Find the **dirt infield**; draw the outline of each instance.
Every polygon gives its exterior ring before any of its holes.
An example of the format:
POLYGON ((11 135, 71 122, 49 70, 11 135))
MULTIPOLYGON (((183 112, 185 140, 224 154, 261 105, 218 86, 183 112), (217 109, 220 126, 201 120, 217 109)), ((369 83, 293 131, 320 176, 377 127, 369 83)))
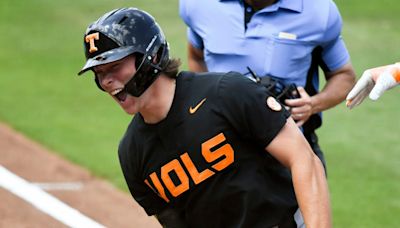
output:
MULTIPOLYGON (((143 227, 150 228, 161 227, 155 218, 147 216, 141 207, 136 204, 129 194, 121 191, 117 189, 107 182, 94 177, 87 171, 69 162, 62 159, 54 153, 50 152, 40 145, 28 139, 21 134, 13 130, 9 127, 0 123, 0 165, 29 182, 36 183, 79 183, 79 188, 71 189, 59 189, 47 190, 48 193, 100 224, 107 227, 143 227)), ((0 186, 0 227, 67 227, 63 224, 49 215, 39 210, 31 204, 16 196, 0 186)))

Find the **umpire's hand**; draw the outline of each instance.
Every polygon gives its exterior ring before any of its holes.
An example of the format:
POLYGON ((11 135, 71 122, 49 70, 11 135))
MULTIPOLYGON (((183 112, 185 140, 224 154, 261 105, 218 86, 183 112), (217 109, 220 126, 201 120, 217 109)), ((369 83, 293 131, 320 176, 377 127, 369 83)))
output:
POLYGON ((311 98, 308 94, 304 89, 303 87, 297 87, 298 90, 300 94, 300 98, 294 99, 287 99, 286 98, 285 103, 288 107, 288 108, 291 113, 291 117, 295 120, 298 127, 302 126, 310 117, 313 113, 312 108, 311 98))

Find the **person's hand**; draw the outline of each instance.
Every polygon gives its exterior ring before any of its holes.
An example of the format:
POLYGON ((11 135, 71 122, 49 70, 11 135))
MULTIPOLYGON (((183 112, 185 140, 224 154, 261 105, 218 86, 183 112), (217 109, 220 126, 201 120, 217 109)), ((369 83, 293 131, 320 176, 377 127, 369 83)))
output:
POLYGON ((394 87, 400 83, 400 63, 395 64, 374 68, 366 70, 353 88, 347 96, 346 100, 346 106, 351 109, 358 105, 362 103, 365 98, 368 94, 370 99, 376 101, 385 91, 394 87))
POLYGON ((312 109, 311 98, 308 94, 304 89, 303 87, 297 87, 298 90, 300 95, 300 98, 294 99, 286 99, 285 102, 289 109, 291 113, 291 117, 296 121, 297 126, 301 126, 309 119, 312 114, 312 109))

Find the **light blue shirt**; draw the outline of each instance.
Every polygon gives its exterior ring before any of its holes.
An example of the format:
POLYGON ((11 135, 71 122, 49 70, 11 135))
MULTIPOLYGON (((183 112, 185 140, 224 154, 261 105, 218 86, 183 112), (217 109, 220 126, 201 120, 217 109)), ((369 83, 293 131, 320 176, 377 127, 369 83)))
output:
POLYGON ((180 16, 188 27, 188 40, 196 48, 203 49, 205 61, 209 71, 220 72, 237 71, 243 74, 248 74, 247 65, 259 76, 269 75, 281 79, 286 83, 295 83, 299 86, 305 86, 307 74, 311 70, 313 87, 318 91, 318 67, 310 69, 312 61, 318 61, 325 71, 334 71, 340 68, 350 60, 349 54, 341 37, 342 20, 339 12, 333 1, 329 0, 279 0, 274 4, 254 13, 245 31, 244 22, 244 6, 242 0, 180 0, 180 16), (322 52, 312 57, 312 53, 318 46, 322 52))

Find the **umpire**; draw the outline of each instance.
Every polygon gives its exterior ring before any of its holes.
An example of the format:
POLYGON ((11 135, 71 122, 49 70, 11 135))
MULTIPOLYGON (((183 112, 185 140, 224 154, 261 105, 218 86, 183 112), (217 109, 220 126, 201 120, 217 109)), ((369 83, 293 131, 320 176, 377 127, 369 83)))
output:
POLYGON ((237 73, 206 73, 178 72, 180 61, 170 58, 168 44, 161 29, 150 14, 135 8, 123 8, 110 11, 89 26, 84 35, 84 47, 87 62, 78 74, 90 70, 94 72, 96 85, 111 96, 125 112, 134 116, 119 145, 119 160, 129 189, 134 199, 144 208, 148 215, 155 215, 164 227, 302 227, 331 227, 331 215, 328 189, 323 167, 288 112, 269 94, 266 88, 237 73))

